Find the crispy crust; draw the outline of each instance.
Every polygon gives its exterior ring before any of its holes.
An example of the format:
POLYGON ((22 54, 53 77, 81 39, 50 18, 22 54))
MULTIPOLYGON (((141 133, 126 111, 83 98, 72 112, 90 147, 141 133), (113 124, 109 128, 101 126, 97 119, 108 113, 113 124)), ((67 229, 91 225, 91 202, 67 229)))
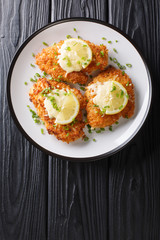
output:
POLYGON ((86 106, 88 123, 94 128, 110 126, 116 122, 121 116, 125 118, 129 118, 133 117, 135 106, 134 86, 131 80, 127 74, 122 75, 122 71, 117 69, 113 67, 109 67, 108 69, 102 72, 96 77, 94 79, 89 85, 90 85, 97 82, 104 82, 113 79, 116 81, 121 83, 126 89, 128 93, 129 97, 129 98, 128 102, 126 106, 120 113, 112 115, 101 115, 100 110, 98 107, 94 107, 93 99, 95 95, 91 94, 89 89, 87 89, 85 94, 88 100, 87 107, 86 106))
POLYGON ((104 69, 108 64, 108 51, 106 47, 107 46, 99 46, 92 43, 88 41, 86 41, 90 47, 92 51, 93 56, 92 61, 86 69, 84 69, 79 72, 73 72, 66 74, 66 71, 62 69, 58 63, 58 59, 57 56, 59 55, 58 50, 62 45, 65 41, 60 41, 59 43, 47 48, 43 49, 42 52, 37 54, 36 57, 36 63, 42 71, 45 71, 46 73, 51 75, 55 80, 59 77, 57 76, 62 76, 61 79, 62 80, 67 82, 84 84, 87 82, 88 78, 89 77, 85 74, 87 73, 89 74, 94 71, 99 69, 100 70, 104 70, 104 69), (104 56, 101 55, 101 51, 103 51, 104 55, 104 56), (98 67, 97 65, 98 62, 98 67))
POLYGON ((49 134, 54 134, 58 140, 62 140, 64 142, 68 142, 66 143, 72 142, 84 136, 83 127, 84 129, 85 123, 83 122, 82 109, 84 109, 86 105, 86 103, 85 99, 82 95, 78 89, 72 88, 64 83, 58 83, 54 81, 49 81, 48 79, 44 78, 40 78, 32 87, 29 92, 30 100, 34 105, 40 118, 45 124, 45 126, 49 134), (74 124, 73 123, 65 125, 61 125, 59 124, 58 123, 56 127, 52 126, 55 125, 55 119, 50 119, 48 115, 44 106, 44 100, 45 98, 39 93, 46 88, 54 88, 54 87, 58 89, 67 89, 72 91, 77 97, 79 101, 80 105, 80 110, 75 120, 76 120, 74 124), (68 127, 68 130, 64 130, 67 129, 68 127))

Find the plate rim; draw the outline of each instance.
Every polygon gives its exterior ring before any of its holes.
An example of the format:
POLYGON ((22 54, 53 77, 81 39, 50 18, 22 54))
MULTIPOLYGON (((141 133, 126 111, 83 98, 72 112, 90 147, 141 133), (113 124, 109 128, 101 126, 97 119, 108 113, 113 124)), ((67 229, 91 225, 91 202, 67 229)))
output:
POLYGON ((136 44, 128 35, 118 28, 111 24, 103 21, 92 18, 79 17, 76 17, 72 18, 66 18, 49 23, 46 25, 37 30, 28 37, 21 45, 16 52, 10 64, 10 65, 7 78, 7 88, 6 90, 9 109, 11 113, 12 119, 14 120, 15 124, 25 138, 32 144, 40 150, 51 156, 74 162, 85 162, 94 161, 106 158, 116 153, 121 150, 130 143, 140 130, 145 122, 149 113, 150 107, 151 109, 152 93, 152 76, 151 71, 148 65, 146 60, 141 51, 137 46, 136 44), (13 69, 20 54, 27 44, 36 36, 41 32, 55 25, 61 24, 62 23, 71 22, 73 21, 90 22, 99 24, 110 28, 118 32, 119 33, 129 41, 137 51, 139 54, 143 62, 147 72, 149 84, 149 96, 148 101, 147 108, 144 115, 142 120, 138 126, 138 127, 130 137, 124 142, 113 150, 110 151, 96 156, 90 157, 70 157, 58 154, 50 151, 45 148, 44 148, 32 139, 23 128, 17 118, 15 111, 14 111, 12 102, 11 97, 10 89, 13 69))

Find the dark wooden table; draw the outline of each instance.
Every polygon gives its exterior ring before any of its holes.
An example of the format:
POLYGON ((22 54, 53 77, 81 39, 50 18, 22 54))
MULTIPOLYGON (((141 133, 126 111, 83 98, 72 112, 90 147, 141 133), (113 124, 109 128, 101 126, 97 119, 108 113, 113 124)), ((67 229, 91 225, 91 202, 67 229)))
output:
POLYGON ((160 0, 55 0, 0 0, 0 61, 1 65, 0 72, 1 83, 0 88, 0 240, 75 240, 160 240, 160 119, 160 41, 160 0), (150 66, 152 73, 153 97, 151 110, 147 120, 139 133, 129 145, 113 156, 96 162, 88 163, 72 163, 49 156, 32 146, 22 135, 14 124, 9 111, 6 95, 6 85, 8 69, 15 52, 28 36, 41 27, 52 21, 72 17, 89 17, 99 19, 117 26, 131 37, 142 51, 150 66))

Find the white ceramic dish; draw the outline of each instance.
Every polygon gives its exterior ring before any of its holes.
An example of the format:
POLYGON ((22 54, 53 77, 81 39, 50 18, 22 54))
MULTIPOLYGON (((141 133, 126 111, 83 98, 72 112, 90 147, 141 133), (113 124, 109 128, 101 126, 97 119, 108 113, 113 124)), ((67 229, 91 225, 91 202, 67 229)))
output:
MULTIPOLYGON (((146 62, 131 40, 126 35, 116 28, 103 22, 91 19, 85 19, 79 18, 77 19, 68 19, 51 23, 37 31, 26 40, 17 52, 13 60, 8 74, 7 91, 9 106, 13 117, 18 127, 30 142, 42 150, 51 155, 56 155, 62 158, 75 161, 84 161, 102 159, 100 158, 106 157, 116 152, 126 145, 135 135, 139 131, 147 116, 150 107, 152 91, 150 74, 146 62), (84 39, 89 40, 97 44, 106 44, 109 51, 109 56, 113 58, 116 57, 121 64, 131 63, 133 68, 127 68, 126 72, 131 78, 135 86, 135 100, 136 104, 134 116, 130 119, 121 119, 118 125, 114 126, 112 132, 108 130, 99 134, 95 133, 91 134, 87 134, 90 138, 90 140, 86 142, 79 140, 73 143, 67 144, 57 140, 53 135, 49 135, 46 130, 44 136, 41 132, 41 128, 45 129, 43 125, 35 124, 27 107, 28 104, 34 111, 35 109, 32 103, 30 103, 28 94, 29 90, 33 83, 29 79, 37 72, 41 73, 37 65, 35 69, 29 65, 34 62, 34 58, 32 57, 32 53, 36 54, 42 50, 45 47, 42 42, 46 42, 50 45, 63 39, 69 34, 73 37, 81 36, 84 39), (113 49, 114 47, 118 52, 116 54, 113 49), (107 40, 101 40, 104 36, 107 40), (29 84, 25 86, 24 81, 29 84), (109 45, 108 41, 113 41, 109 45), (95 137, 96 142, 92 141, 95 137), (72 29, 76 28, 76 32, 72 29)), ((109 62, 113 65, 116 66, 113 62, 109 62)))

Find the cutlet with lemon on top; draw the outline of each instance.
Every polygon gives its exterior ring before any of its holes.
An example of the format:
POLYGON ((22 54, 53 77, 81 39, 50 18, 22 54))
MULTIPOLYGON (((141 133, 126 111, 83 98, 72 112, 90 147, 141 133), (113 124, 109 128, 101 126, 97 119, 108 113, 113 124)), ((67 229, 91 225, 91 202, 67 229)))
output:
POLYGON ((55 81, 50 81, 45 78, 40 78, 31 88, 29 94, 30 100, 34 105, 37 111, 38 115, 45 124, 45 126, 49 134, 54 134, 58 140, 69 143, 74 141, 84 136, 83 127, 84 129, 85 123, 83 122, 82 109, 85 109, 86 102, 83 97, 79 90, 72 88, 64 83, 59 83, 55 81))
POLYGON ((94 70, 104 70, 108 63, 108 51, 105 45, 100 46, 85 40, 70 38, 72 39, 67 39, 42 50, 42 52, 36 55, 36 63, 42 71, 45 71, 46 73, 51 75, 54 80, 58 81, 60 80, 68 82, 73 83, 85 84, 87 82, 88 78, 87 74, 91 74, 94 70))
POLYGON ((108 126, 110 126, 116 122, 121 116, 124 118, 129 118, 133 117, 135 105, 134 86, 131 80, 127 74, 124 74, 119 70, 113 67, 109 67, 108 69, 102 72, 96 77, 93 80, 86 89, 86 95, 88 102, 86 107, 87 113, 87 118, 88 122, 92 128, 98 128, 98 127, 102 128, 108 126))

